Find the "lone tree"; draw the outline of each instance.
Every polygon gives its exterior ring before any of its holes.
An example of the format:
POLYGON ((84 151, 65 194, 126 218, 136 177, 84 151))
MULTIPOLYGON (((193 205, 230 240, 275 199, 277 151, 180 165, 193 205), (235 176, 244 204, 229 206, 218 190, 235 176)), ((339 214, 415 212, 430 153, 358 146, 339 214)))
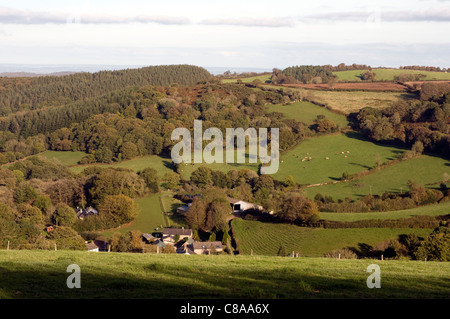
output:
POLYGON ((228 200, 224 194, 213 188, 202 193, 202 197, 196 197, 193 202, 186 217, 188 224, 193 228, 208 232, 225 230, 227 226, 226 221, 227 216, 232 213, 231 206, 228 200))
POLYGON ((276 216, 285 221, 289 222, 293 222, 303 224, 313 221, 318 219, 319 212, 317 206, 315 202, 302 196, 298 194, 293 193, 286 196, 282 202, 280 206, 280 210, 276 216))

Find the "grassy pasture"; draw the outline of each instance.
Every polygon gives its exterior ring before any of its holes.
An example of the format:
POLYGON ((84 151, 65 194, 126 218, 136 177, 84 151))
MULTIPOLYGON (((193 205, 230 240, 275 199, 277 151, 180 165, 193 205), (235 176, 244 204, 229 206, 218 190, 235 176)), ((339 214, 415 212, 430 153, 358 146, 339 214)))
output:
POLYGON ((382 146, 366 141, 359 134, 354 133, 350 134, 330 135, 308 139, 304 141, 291 150, 282 155, 279 170, 273 177, 282 181, 289 175, 293 176, 294 180, 298 183, 303 184, 315 184, 335 181, 341 178, 344 171, 353 174, 374 167, 375 163, 375 158, 378 154, 382 161, 394 159, 397 154, 404 151, 398 148, 389 146, 382 146), (313 157, 310 161, 301 162, 304 157, 313 157), (350 153, 341 154, 348 151, 350 153))
POLYGON ((396 211, 386 212, 357 213, 326 213, 324 212, 320 213, 321 218, 327 220, 334 221, 349 222, 362 220, 385 219, 399 219, 408 218, 416 216, 436 216, 445 215, 450 212, 450 201, 448 201, 440 204, 436 204, 409 209, 396 211))
MULTIPOLYGON (((262 75, 244 78, 239 78, 241 79, 243 83, 250 83, 254 81, 255 80, 259 80, 263 83, 264 83, 270 79, 272 75, 270 74, 265 74, 267 75, 262 75)), ((237 83, 237 79, 225 79, 221 81, 224 83, 237 83)))
MULTIPOLYGON (((394 81, 394 77, 403 74, 422 74, 426 76, 423 80, 450 80, 450 73, 440 72, 423 71, 417 70, 409 70, 387 69, 373 69, 376 75, 376 81, 394 81)), ((337 76, 339 81, 358 81, 359 77, 362 73, 366 72, 368 70, 351 70, 349 71, 343 71, 333 72, 333 74, 337 76)))
POLYGON ((346 117, 342 115, 334 113, 323 107, 321 107, 310 102, 303 101, 286 105, 278 104, 273 104, 266 106, 269 113, 275 112, 279 112, 284 114, 286 118, 293 119, 297 120, 309 125, 312 124, 318 115, 323 115, 328 119, 332 120, 342 128, 345 128, 348 124, 346 117))
POLYGON ((336 299, 351 298, 360 299, 449 298, 450 263, 410 261, 339 260, 322 258, 291 258, 273 257, 181 255, 159 254, 97 253, 62 251, 9 251, 1 250, 0 255, 0 298, 5 299, 161 299, 182 299, 186 300, 203 298, 226 299, 302 299, 321 298, 336 299), (382 278, 382 289, 368 289, 366 283, 369 274, 365 270, 373 262, 380 266, 382 278), (81 270, 81 289, 68 289, 66 283, 69 274, 66 270, 69 264, 78 264, 81 270))
MULTIPOLYGON (((312 198, 318 193, 330 195, 337 199, 344 199, 345 197, 356 198, 371 194, 381 194, 386 191, 393 192, 398 192, 407 191, 407 183, 409 179, 415 180, 415 183, 423 185, 442 182, 444 173, 450 174, 450 161, 438 157, 423 155, 422 156, 404 161, 379 171, 356 180, 347 182, 306 188, 308 197, 312 198)), ((439 187, 439 184, 434 184, 427 187, 439 187)))
POLYGON ((412 94, 396 92, 384 92, 362 91, 335 91, 313 90, 308 90, 308 99, 330 107, 333 109, 338 110, 347 114, 357 111, 365 107, 381 108, 385 108, 400 100, 408 100, 416 98, 416 96, 412 94))
POLYGON ((78 165, 78 163, 83 157, 87 155, 86 153, 82 152, 60 151, 46 151, 40 154, 40 155, 49 159, 55 159, 61 162, 62 165, 67 166, 71 166, 78 165))
POLYGON ((71 171, 75 173, 81 172, 86 168, 92 166, 106 167, 123 168, 132 169, 135 173, 146 168, 149 167, 155 168, 158 172, 161 178, 165 173, 172 171, 170 167, 171 159, 167 157, 163 157, 154 155, 149 156, 145 156, 134 158, 135 159, 109 164, 93 164, 79 165, 70 167, 71 171))
POLYGON ((330 252, 337 249, 350 248, 358 250, 367 245, 372 246, 384 241, 394 239, 398 239, 398 235, 414 233, 422 237, 428 235, 432 230, 422 229, 358 228, 335 229, 313 228, 300 227, 293 225, 264 223, 256 221, 248 221, 235 218, 232 222, 235 237, 238 241, 238 247, 244 255, 249 255, 253 249, 253 254, 258 255, 276 256, 281 245, 284 246, 287 253, 300 252, 302 256, 309 257, 321 257, 330 252))

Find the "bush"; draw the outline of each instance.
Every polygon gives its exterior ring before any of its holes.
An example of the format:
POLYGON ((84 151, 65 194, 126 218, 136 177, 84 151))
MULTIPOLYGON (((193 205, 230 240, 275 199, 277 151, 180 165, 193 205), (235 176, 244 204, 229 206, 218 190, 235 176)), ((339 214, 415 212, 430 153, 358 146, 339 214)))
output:
POLYGON ((446 227, 438 227, 428 236, 421 243, 415 254, 416 259, 421 260, 450 261, 450 229, 446 227))

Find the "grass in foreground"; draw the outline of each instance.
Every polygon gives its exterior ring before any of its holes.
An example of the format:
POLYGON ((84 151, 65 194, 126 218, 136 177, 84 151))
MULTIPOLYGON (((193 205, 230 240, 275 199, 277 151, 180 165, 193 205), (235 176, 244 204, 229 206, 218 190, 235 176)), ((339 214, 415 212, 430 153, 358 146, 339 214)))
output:
POLYGON ((0 255, 0 299, 61 299, 78 298, 82 299, 151 298, 158 299, 233 298, 266 299, 281 298, 297 299, 304 298, 449 298, 450 294, 450 263, 436 262, 360 260, 341 260, 318 258, 294 258, 235 256, 163 255, 112 253, 98 253, 58 251, 9 251, 1 250, 0 255), (365 271, 371 263, 379 264, 381 271, 381 289, 368 289, 366 283, 369 274, 365 271), (66 282, 69 275, 66 271, 69 264, 78 264, 81 270, 81 289, 67 289, 66 282))
POLYGON ((350 248, 359 251, 368 245, 372 246, 382 242, 394 239, 398 239, 398 235, 414 233, 422 237, 430 234, 432 230, 428 229, 401 229, 379 228, 357 228, 335 229, 313 228, 300 227, 293 225, 264 223, 256 221, 249 221, 237 219, 232 222, 233 231, 238 242, 238 247, 244 255, 250 255, 252 249, 255 255, 261 255, 276 256, 281 245, 284 246, 287 253, 296 252, 300 252, 302 256, 311 257, 321 257, 330 252, 337 249, 350 248))

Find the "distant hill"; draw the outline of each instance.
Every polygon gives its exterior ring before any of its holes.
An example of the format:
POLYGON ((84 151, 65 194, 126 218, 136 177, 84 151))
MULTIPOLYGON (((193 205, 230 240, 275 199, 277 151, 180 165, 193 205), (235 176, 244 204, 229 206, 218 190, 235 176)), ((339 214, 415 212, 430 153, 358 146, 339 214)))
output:
POLYGON ((76 72, 65 71, 61 72, 57 72, 45 74, 40 73, 22 72, 6 72, 0 73, 0 77, 14 78, 27 77, 33 77, 52 76, 63 76, 75 74, 81 72, 76 72))
POLYGON ((0 103, 0 116, 4 116, 15 112, 33 109, 53 103, 62 104, 62 102, 77 101, 94 98, 129 87, 158 86, 168 86, 173 85, 190 86, 209 79, 213 76, 204 68, 188 65, 165 65, 161 66, 153 66, 135 69, 128 69, 116 71, 102 71, 94 73, 83 72, 69 75, 58 76, 0 78, 0 89, 2 96, 0 103))

